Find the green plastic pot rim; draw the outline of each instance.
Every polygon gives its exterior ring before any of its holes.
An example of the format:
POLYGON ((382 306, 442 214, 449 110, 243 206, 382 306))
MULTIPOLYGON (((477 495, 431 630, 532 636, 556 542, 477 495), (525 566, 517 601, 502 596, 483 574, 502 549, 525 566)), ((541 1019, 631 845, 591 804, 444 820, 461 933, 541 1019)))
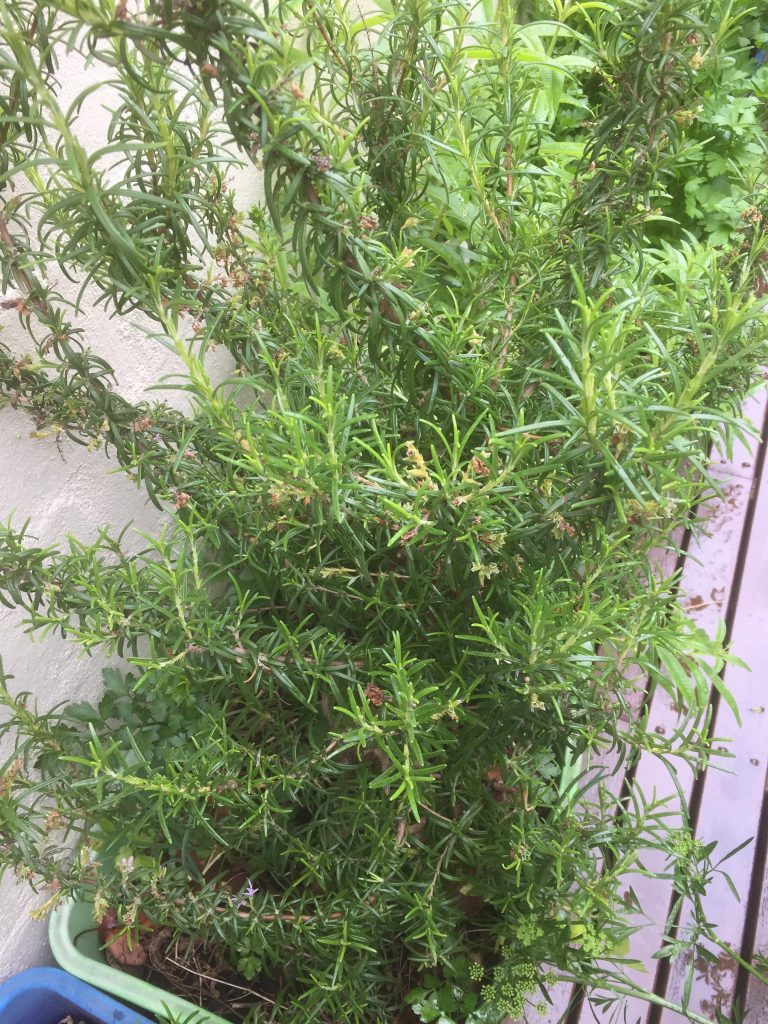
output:
POLYGON ((91 903, 67 901, 50 915, 48 933, 53 956, 64 970, 127 1003, 149 1012, 162 1021, 170 1017, 175 1021, 191 1024, 229 1024, 233 1023, 155 985, 120 971, 96 956, 83 953, 75 944, 75 938, 83 929, 82 923, 85 919, 92 926, 91 903))

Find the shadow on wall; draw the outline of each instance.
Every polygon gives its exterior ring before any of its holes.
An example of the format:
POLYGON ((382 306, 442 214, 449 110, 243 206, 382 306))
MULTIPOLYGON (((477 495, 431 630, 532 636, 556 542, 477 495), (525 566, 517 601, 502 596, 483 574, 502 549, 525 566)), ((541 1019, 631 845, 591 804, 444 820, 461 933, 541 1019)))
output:
MULTIPOLYGON (((70 442, 58 446, 53 438, 42 440, 29 438, 30 422, 22 413, 7 409, 0 412, 0 515, 5 521, 12 514, 19 522, 31 517, 35 536, 43 543, 61 542, 69 531, 86 540, 95 536, 98 527, 108 523, 117 528, 132 521, 138 529, 151 530, 155 528, 162 514, 152 506, 126 477, 115 474, 101 452, 91 453, 70 442)), ((0 607, 0 654, 13 691, 31 691, 43 709, 65 700, 80 699, 98 692, 104 660, 98 652, 89 657, 56 635, 34 642, 23 632, 23 614, 0 607)), ((35 922, 29 913, 46 895, 36 898, 27 885, 18 885, 7 875, 0 884, 0 981, 29 965, 50 963, 45 922, 35 922)), ((0 746, 0 760, 5 761, 12 752, 8 744, 0 746)))
MULTIPOLYGON (((103 452, 91 452, 65 439, 30 437, 35 425, 20 410, 0 409, 0 520, 32 521, 31 534, 42 544, 62 543, 69 532, 86 542, 95 536, 99 527, 107 524, 116 532, 130 522, 141 531, 154 532, 163 514, 147 502, 144 493, 105 459, 103 452)), ((43 710, 61 701, 84 699, 99 691, 104 660, 98 652, 87 658, 72 645, 54 636, 36 643, 23 633, 22 616, 0 606, 0 655, 14 691, 30 691, 43 710)), ((184 408, 186 395, 176 390, 146 392, 182 369, 180 360, 147 334, 137 316, 113 320, 87 291, 77 323, 84 328, 84 343, 114 366, 118 391, 131 401, 145 396, 184 408)), ((0 884, 0 981, 25 967, 49 963, 45 923, 32 920, 29 914, 47 895, 36 896, 7 876, 0 884)), ((76 129, 87 150, 105 144, 110 90, 102 89, 85 99, 76 129)), ((98 69, 85 67, 80 57, 73 53, 61 59, 62 100, 67 106, 83 88, 95 82, 98 69)), ((1 342, 20 357, 32 347, 14 309, 0 311, 1 342)), ((260 174, 250 165, 234 175, 238 198, 243 209, 264 200, 260 174)), ((228 376, 234 363, 224 349, 212 352, 208 366, 212 377, 219 382, 228 376)), ((59 289, 74 298, 78 291, 57 275, 59 289)), ((0 747, 0 762, 12 752, 0 747)))

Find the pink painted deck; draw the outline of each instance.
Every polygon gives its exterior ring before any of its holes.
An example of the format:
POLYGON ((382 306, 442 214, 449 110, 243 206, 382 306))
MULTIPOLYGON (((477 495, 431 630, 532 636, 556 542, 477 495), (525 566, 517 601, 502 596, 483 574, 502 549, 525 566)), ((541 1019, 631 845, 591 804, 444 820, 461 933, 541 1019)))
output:
MULTIPOLYGON (((711 635, 722 620, 726 623, 732 653, 747 663, 749 669, 731 665, 725 668, 725 681, 741 709, 741 728, 724 700, 711 693, 712 735, 728 740, 729 757, 720 758, 697 777, 678 761, 674 779, 656 757, 643 755, 626 785, 642 791, 646 798, 671 798, 671 825, 679 815, 676 793, 681 790, 688 801, 688 817, 703 842, 717 841, 719 857, 745 841, 752 840, 724 865, 739 895, 738 901, 723 878, 717 878, 704 899, 706 914, 718 933, 741 957, 768 956, 768 881, 765 876, 768 845, 768 469, 764 452, 768 431, 768 405, 765 390, 748 401, 744 413, 761 433, 761 442, 735 445, 730 457, 718 453, 711 463, 723 494, 707 505, 707 529, 689 544, 680 579, 680 600, 695 622, 711 635)), ((641 860, 647 873, 627 877, 644 911, 636 920, 643 927, 632 937, 630 957, 643 965, 644 970, 628 974, 640 985, 667 1000, 680 1004, 687 988, 689 1009, 709 1021, 730 1021, 735 1008, 748 1011, 743 1024, 768 1024, 768 988, 750 977, 734 958, 713 951, 713 961, 679 958, 674 961, 656 959, 673 902, 672 880, 665 876, 663 860, 650 848, 641 860)), ((687 1017, 634 998, 604 1007, 597 992, 590 997, 563 984, 552 994, 553 1004, 541 1024, 683 1024, 687 1017)), ((650 699, 648 728, 662 735, 672 733, 679 718, 668 695, 657 687, 650 699)), ((688 922, 685 910, 675 924, 683 932, 688 922)))

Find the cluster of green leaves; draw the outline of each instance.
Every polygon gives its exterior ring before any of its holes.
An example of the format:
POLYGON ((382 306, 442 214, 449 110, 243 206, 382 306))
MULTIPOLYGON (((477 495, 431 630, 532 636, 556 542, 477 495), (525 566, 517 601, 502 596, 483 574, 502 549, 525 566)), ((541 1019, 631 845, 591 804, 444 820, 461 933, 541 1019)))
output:
POLYGON ((0 784, 0 863, 60 898, 86 895, 131 926, 139 916, 213 941, 261 993, 253 1020, 379 1022, 420 1018, 494 1023, 540 998, 552 971, 598 983, 625 958, 630 929, 619 890, 643 846, 675 852, 666 806, 614 796, 593 756, 613 749, 617 765, 647 750, 696 762, 707 754, 705 697, 716 676, 719 644, 695 631, 674 604, 674 580, 652 570, 648 552, 672 541, 707 488, 706 447, 739 434, 738 410, 765 362, 765 318, 753 292, 767 244, 759 214, 736 222, 721 244, 673 233, 658 204, 689 165, 688 113, 738 67, 740 17, 734 5, 644 0, 528 6, 419 0, 346 10, 324 0, 266 10, 244 0, 150 0, 138 8, 105 0, 0 2, 0 184, 8 197, 0 222, 0 265, 34 345, 22 360, 0 348, 0 394, 35 417, 37 430, 105 450, 168 514, 167 528, 134 554, 111 532, 45 549, 11 521, 0 529, 0 600, 25 611, 29 628, 129 658, 133 672, 108 671, 100 703, 39 712, 28 695, 1 691, 16 749, 0 784), (109 365, 89 352, 79 305, 50 285, 57 269, 121 315, 140 310, 184 365, 189 412, 125 400, 112 388, 109 365), (106 145, 87 152, 78 134, 85 93, 65 110, 59 99, 57 61, 66 47, 101 66, 113 109, 106 145), (632 663, 690 711, 675 737, 656 736, 630 713, 632 663), (240 212, 227 176, 243 157, 263 167, 266 205, 240 212), (232 373, 222 385, 210 379, 205 356, 217 344, 232 354, 232 373))
POLYGON ((756 65, 752 55, 752 44, 758 44, 766 37, 759 21, 726 24, 720 34, 730 31, 738 35, 741 51, 735 59, 718 68, 708 68, 704 50, 699 51, 700 71, 708 79, 694 108, 679 115, 687 139, 688 151, 680 163, 677 180, 668 186, 668 195, 658 203, 678 223, 697 234, 703 232, 715 242, 726 244, 737 238, 744 220, 759 218, 762 213, 762 183, 767 152, 764 128, 768 101, 768 67, 756 65))

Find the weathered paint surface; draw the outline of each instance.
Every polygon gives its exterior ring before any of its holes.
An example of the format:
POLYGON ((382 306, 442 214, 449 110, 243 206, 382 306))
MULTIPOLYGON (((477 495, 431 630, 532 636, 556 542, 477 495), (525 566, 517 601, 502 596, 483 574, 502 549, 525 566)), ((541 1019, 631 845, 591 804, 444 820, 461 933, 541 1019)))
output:
MULTIPOLYGON (((743 711, 741 729, 725 702, 718 701, 712 732, 726 741, 731 755, 711 767, 700 785, 697 835, 705 841, 717 840, 721 856, 745 840, 757 836, 764 811, 768 747, 768 547, 763 533, 768 522, 768 468, 757 478, 759 444, 737 444, 730 457, 717 455, 711 464, 724 492, 709 506, 707 530, 691 547, 683 567, 680 600, 696 623, 711 634, 729 612, 733 654, 747 662, 752 670, 730 666, 724 678, 743 711)), ((644 926, 632 939, 630 955, 645 968, 629 974, 636 983, 678 1003, 683 995, 688 964, 681 960, 662 970, 653 956, 660 948, 674 892, 662 858, 650 848, 641 860, 649 875, 627 877, 644 911, 637 921, 644 926)), ((752 895, 761 901, 755 936, 751 936, 748 909, 756 846, 754 841, 728 861, 727 870, 741 898, 738 902, 722 877, 718 877, 706 897, 706 912, 722 937, 738 951, 754 943, 756 951, 768 956, 768 889, 752 895)), ((733 958, 718 951, 712 964, 701 959, 694 965, 690 1009, 710 1018, 730 1011, 737 979, 737 965, 733 958)), ((676 766, 674 777, 651 755, 640 759, 632 785, 658 800, 669 798, 673 810, 679 788, 689 801, 694 797, 694 777, 684 763, 676 766)), ((685 1019, 674 1012, 652 1010, 644 1000, 634 999, 606 1008, 584 1004, 577 1022, 620 1020, 632 1024, 680 1024, 685 1019)), ((672 732, 679 718, 667 694, 656 692, 649 710, 649 728, 661 734, 672 732)), ((753 1024, 768 1024, 768 1000, 764 986, 752 981, 747 990, 753 1024)), ((766 417, 766 391, 748 401, 745 413, 759 429, 766 417)), ((568 989, 558 990, 550 1020, 554 1023, 567 1004, 568 989)), ((684 929, 688 919, 684 913, 679 925, 684 929)))
MULTIPOLYGON (((116 530, 131 522, 139 530, 154 530, 162 516, 123 474, 118 474, 101 452, 90 453, 74 443, 29 437, 34 425, 20 410, 0 409, 0 519, 6 522, 11 515, 20 523, 31 518, 34 536, 44 545, 64 541, 68 532, 84 540, 94 538, 99 527, 107 524, 116 530)), ((11 687, 32 692, 44 708, 69 699, 81 699, 98 692, 103 662, 98 653, 83 658, 72 645, 52 638, 34 644, 24 635, 20 616, 0 606, 0 652, 6 673, 14 676, 11 687)), ((110 319, 101 306, 96 306, 86 294, 78 325, 84 328, 84 343, 108 361, 115 369, 117 391, 130 399, 163 397, 176 407, 185 405, 180 391, 146 391, 179 370, 181 365, 158 341, 147 337, 146 324, 137 316, 110 319)), ((0 885, 0 980, 26 967, 50 962, 45 924, 33 921, 28 914, 44 897, 36 898, 27 888, 6 877, 0 885)), ((101 90, 85 101, 77 126, 77 134, 90 151, 106 142, 108 90, 101 90)), ((62 55, 60 73, 65 107, 105 69, 83 67, 77 55, 62 55)), ((0 310, 1 341, 21 357, 30 347, 14 310, 0 310)), ((250 167, 235 175, 235 191, 244 210, 262 198, 260 174, 250 167)), ((227 353, 221 347, 210 356, 209 368, 215 379, 223 379, 232 363, 227 353)), ((53 268, 51 273, 59 290, 67 293, 67 282, 53 268)), ((3 748, 0 760, 8 755, 3 748)))

